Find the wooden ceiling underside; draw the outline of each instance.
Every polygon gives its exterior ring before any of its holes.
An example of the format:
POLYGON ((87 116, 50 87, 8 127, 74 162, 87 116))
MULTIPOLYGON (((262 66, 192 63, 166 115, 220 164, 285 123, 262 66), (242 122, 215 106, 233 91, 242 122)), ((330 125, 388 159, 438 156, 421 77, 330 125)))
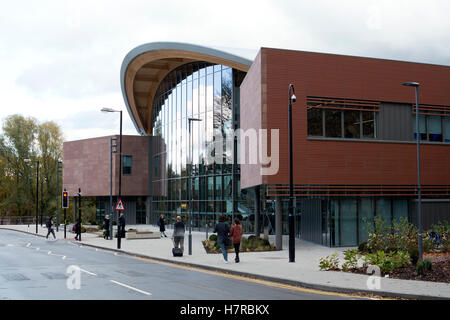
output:
POLYGON ((147 135, 152 135, 151 119, 153 100, 159 85, 168 73, 180 66, 195 61, 203 61, 225 65, 246 72, 247 72, 250 66, 228 60, 218 57, 195 52, 179 50, 156 50, 141 54, 131 61, 126 71, 125 78, 125 84, 126 96, 132 113, 137 125, 145 131, 147 135))

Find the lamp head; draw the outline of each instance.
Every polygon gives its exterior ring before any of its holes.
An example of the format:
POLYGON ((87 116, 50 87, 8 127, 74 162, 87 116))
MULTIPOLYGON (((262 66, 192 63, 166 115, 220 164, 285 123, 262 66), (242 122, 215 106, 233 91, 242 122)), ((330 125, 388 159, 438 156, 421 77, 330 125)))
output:
POLYGON ((117 110, 110 108, 102 108, 101 111, 104 112, 119 112, 119 110, 117 110))
POLYGON ((292 102, 296 102, 296 97, 294 93, 291 97, 292 102))
POLYGON ((407 86, 416 87, 420 86, 419 85, 419 83, 415 82, 406 82, 401 85, 407 86))

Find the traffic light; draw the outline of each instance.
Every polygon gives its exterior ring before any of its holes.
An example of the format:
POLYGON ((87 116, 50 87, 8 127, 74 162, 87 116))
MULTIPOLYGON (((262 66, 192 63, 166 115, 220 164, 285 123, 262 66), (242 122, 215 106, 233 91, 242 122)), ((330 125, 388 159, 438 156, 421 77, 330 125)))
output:
POLYGON ((68 208, 68 192, 64 191, 63 190, 62 197, 62 208, 68 208))

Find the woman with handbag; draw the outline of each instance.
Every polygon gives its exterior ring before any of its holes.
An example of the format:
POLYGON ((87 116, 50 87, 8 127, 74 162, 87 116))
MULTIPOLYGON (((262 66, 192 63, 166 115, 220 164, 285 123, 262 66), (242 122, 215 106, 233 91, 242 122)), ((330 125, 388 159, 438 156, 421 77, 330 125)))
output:
POLYGON ((228 236, 230 229, 230 228, 227 222, 226 224, 226 219, 225 215, 221 214, 220 216, 219 214, 219 223, 217 224, 216 225, 214 229, 214 233, 217 233, 218 241, 219 244, 221 248, 225 263, 228 263, 227 256, 227 248, 230 244, 230 240, 228 236))

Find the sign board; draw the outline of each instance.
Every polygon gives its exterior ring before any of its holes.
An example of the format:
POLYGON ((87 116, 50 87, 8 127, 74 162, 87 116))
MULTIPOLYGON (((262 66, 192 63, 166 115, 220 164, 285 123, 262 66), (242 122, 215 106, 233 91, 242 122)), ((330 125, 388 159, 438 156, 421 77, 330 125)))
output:
POLYGON ((121 199, 120 198, 115 208, 116 211, 125 211, 125 209, 123 203, 121 199))

